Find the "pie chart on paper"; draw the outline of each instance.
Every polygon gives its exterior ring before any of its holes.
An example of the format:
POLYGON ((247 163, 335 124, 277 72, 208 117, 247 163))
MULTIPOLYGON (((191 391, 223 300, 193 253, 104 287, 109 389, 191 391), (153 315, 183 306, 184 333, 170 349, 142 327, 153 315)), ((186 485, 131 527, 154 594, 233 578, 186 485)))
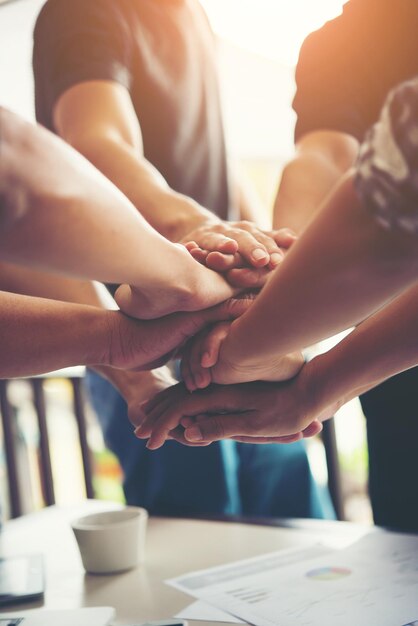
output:
POLYGON ((344 578, 351 575, 352 571, 348 568, 334 567, 322 567, 315 569, 311 570, 306 573, 306 577, 318 581, 335 581, 344 578))

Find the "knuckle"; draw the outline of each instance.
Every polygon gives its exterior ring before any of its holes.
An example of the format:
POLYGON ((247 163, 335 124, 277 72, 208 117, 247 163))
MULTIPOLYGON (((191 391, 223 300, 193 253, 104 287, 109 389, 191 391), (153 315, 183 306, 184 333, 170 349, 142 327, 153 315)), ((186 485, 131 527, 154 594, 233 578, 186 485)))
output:
POLYGON ((250 221, 246 220, 240 220, 240 221, 236 223, 238 224, 240 228, 247 230, 254 230, 254 226, 250 221))
POLYGON ((216 417, 209 420, 204 428, 203 426, 203 434, 211 437, 215 437, 220 439, 224 438, 226 434, 222 419, 223 418, 216 418, 216 417))

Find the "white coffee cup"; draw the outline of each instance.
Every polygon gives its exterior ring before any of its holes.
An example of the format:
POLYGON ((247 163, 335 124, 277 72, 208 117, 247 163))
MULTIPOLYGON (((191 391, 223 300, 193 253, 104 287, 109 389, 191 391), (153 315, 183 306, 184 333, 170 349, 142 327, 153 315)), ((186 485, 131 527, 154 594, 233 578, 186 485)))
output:
POLYGON ((108 574, 120 572, 134 568, 145 560, 145 542, 148 513, 144 508, 128 506, 118 510, 108 511, 88 515, 73 521, 71 525, 76 538, 85 570, 89 573, 100 574, 108 574))

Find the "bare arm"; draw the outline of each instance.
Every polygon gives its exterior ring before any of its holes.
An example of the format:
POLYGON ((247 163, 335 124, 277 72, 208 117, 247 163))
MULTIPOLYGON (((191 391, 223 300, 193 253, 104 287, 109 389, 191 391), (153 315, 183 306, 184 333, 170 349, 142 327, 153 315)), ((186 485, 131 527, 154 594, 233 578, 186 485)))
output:
MULTIPOLYGON (((255 443, 263 442, 262 438, 283 437, 306 430, 314 420, 325 420, 349 400, 379 384, 391 376, 418 364, 418 335, 416 322, 418 314, 418 287, 413 287, 386 307, 361 324, 349 335, 331 350, 307 363, 296 378, 284 384, 262 383, 250 383, 246 385, 214 386, 192 395, 186 393, 175 405, 171 403, 164 418, 167 423, 174 424, 181 421, 183 416, 198 416, 207 413, 220 413, 211 417, 202 417, 197 420, 183 419, 186 440, 201 443, 227 437, 237 438, 248 437, 255 443)), ((148 427, 147 436, 153 430, 148 427)))
MULTIPOLYGON (((50 299, 108 309, 114 308, 115 304, 110 295, 104 287, 91 282, 79 280, 4 263, 0 263, 0 289, 18 294, 50 299)), ((142 413, 141 405, 157 393, 176 383, 167 367, 162 367, 152 371, 130 371, 103 365, 95 364, 92 368, 108 380, 122 395, 127 403, 129 416, 133 421, 141 419, 142 413)))
POLYGON ((78 84, 66 91, 58 100, 54 109, 54 122, 59 135, 84 155, 116 185, 156 230, 172 241, 179 241, 188 231, 204 222, 215 223, 219 221, 215 216, 191 199, 172 190, 158 171, 143 155, 142 133, 128 91, 119 84, 107 81, 92 81, 78 84))
POLYGON ((162 445, 169 432, 180 424, 185 428, 184 437, 186 442, 199 444, 225 438, 230 438, 255 443, 268 443, 272 441, 290 442, 303 436, 311 436, 318 431, 318 422, 330 418, 340 407, 353 398, 379 384, 388 378, 418 364, 418 334, 416 321, 418 316, 418 287, 413 287, 386 307, 361 324, 334 348, 308 362, 294 379, 284 383, 255 382, 231 385, 214 385, 191 394, 180 385, 161 393, 145 407, 146 419, 137 431, 138 436, 145 438, 152 436, 149 446, 153 448, 162 445))
POLYGON ((106 356, 109 352, 110 326, 109 312, 87 306, 67 303, 0 292, 1 341, 2 347, 0 361, 0 377, 8 378, 33 375, 69 366, 105 362, 106 356))
POLYGON ((418 362, 418 334, 416 321, 418 314, 418 287, 412 287, 383 309, 366 320, 330 351, 317 357, 307 365, 306 379, 310 390, 316 389, 315 394, 311 396, 311 410, 320 416, 330 404, 338 402, 342 405, 358 395, 374 387, 393 375, 415 366, 418 362))
MULTIPOLYGON (((175 350, 205 325, 240 314, 240 301, 193 313, 181 313, 146 322, 130 319, 118 311, 100 309, 97 305, 100 301, 95 294, 75 281, 67 283, 69 294, 65 296, 65 287, 56 283, 49 288, 49 296, 57 292, 60 296, 89 303, 78 304, 12 293, 0 292, 0 338, 2 347, 0 363, 0 377, 16 377, 32 375, 73 365, 86 365, 110 368, 144 370, 153 369, 167 362, 175 350)), ((21 270, 17 273, 18 290, 23 291, 25 279, 21 270)), ((11 267, 4 282, 12 288, 13 274, 11 267)), ((45 297, 48 293, 47 278, 44 278, 40 290, 45 297)), ((37 273, 29 272, 27 279, 35 279, 37 273)), ((35 292, 37 288, 32 285, 30 292, 35 292)))
POLYGON ((144 157, 141 130, 128 90, 119 84, 111 81, 87 81, 69 88, 58 100, 54 109, 54 121, 58 133, 102 171, 131 201, 137 209, 159 232, 172 241, 194 241, 204 250, 233 254, 239 250, 247 264, 255 268, 268 266, 271 253, 278 252, 278 247, 273 237, 265 235, 255 227, 248 229, 239 222, 230 224, 222 221, 192 199, 174 191, 151 163, 144 157), (256 250, 259 254, 254 256, 256 250))
POLYGON ((293 246, 285 260, 245 316, 233 323, 230 331, 221 347, 219 364, 213 369, 215 382, 225 383, 259 379, 265 379, 266 373, 273 371, 283 355, 307 346, 358 323, 415 282, 418 269, 418 249, 415 236, 402 231, 384 230, 366 210, 354 189, 351 174, 339 187, 299 241, 293 246))
POLYGON ((284 168, 274 208, 273 226, 276 230, 287 226, 297 233, 303 232, 328 195, 340 179, 353 165, 357 155, 359 146, 357 140, 347 134, 335 131, 322 130, 309 133, 301 138, 296 146, 296 153, 294 157, 284 168))
POLYGON ((177 310, 199 309, 221 301, 231 295, 231 290, 221 277, 196 263, 185 250, 171 243, 150 227, 123 194, 82 157, 46 130, 29 124, 10 112, 0 108, 1 140, 0 189, 2 200, 0 215, 0 259, 107 282, 128 283, 136 289, 140 308, 135 311, 145 317, 158 316, 177 310))

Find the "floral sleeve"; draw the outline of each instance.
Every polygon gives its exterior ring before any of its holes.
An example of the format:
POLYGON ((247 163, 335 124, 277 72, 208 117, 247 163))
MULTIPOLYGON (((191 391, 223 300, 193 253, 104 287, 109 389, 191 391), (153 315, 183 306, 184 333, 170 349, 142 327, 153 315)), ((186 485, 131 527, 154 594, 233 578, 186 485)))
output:
POLYGON ((370 130, 361 148, 356 168, 355 186, 362 200, 383 227, 387 229, 395 229, 418 234, 418 77, 395 88, 389 95, 384 106, 379 120, 370 130))

